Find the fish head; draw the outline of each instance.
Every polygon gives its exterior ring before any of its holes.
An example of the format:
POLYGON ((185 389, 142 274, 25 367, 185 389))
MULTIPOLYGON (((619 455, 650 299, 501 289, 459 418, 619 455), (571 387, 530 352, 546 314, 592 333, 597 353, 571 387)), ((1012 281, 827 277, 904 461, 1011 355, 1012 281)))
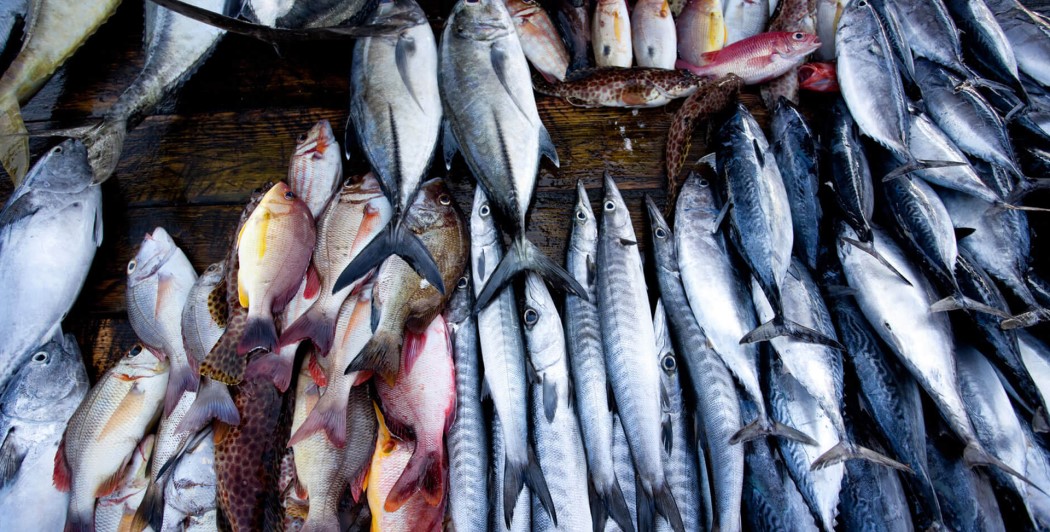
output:
MULTIPOLYGON (((339 145, 329 122, 323 119, 297 138, 295 151, 292 156, 290 179, 293 189, 297 186, 295 171, 297 164, 311 164, 316 165, 323 160, 325 168, 337 166, 341 172, 341 163, 339 145)), ((305 177, 309 177, 309 173, 305 173, 305 177)))
POLYGON ((657 362, 660 368, 660 379, 664 389, 672 389, 677 387, 678 372, 676 355, 671 342, 665 309, 662 300, 658 300, 654 312, 653 321, 656 343, 657 362))
POLYGON ((812 53, 822 46, 819 37, 813 34, 802 32, 785 32, 776 36, 777 42, 775 46, 776 52, 783 59, 791 61, 799 60, 812 53))
POLYGON ((161 227, 156 227, 153 232, 146 234, 135 257, 129 262, 126 269, 129 287, 133 287, 156 275, 161 269, 175 254, 178 248, 169 234, 161 227))
POLYGON ((68 397, 78 404, 89 386, 81 352, 73 335, 57 332, 53 338, 33 352, 18 371, 5 391, 0 406, 4 415, 32 421, 44 421, 53 419, 62 414, 63 409, 59 407, 62 400, 68 397))
POLYGON ((482 247, 490 246, 501 240, 501 236, 499 232, 494 218, 495 212, 486 195, 481 186, 477 186, 475 190, 474 201, 472 206, 470 222, 470 233, 473 242, 482 247))
POLYGON ((423 228, 429 230, 461 224, 461 216, 456 203, 444 180, 440 178, 435 178, 423 183, 407 215, 409 227, 423 228))
POLYGON ((291 188, 291 187, 282 181, 274 185, 265 195, 255 212, 262 216, 269 216, 273 217, 284 216, 291 214, 297 210, 306 208, 302 200, 291 188))
POLYGON ((453 8, 448 22, 451 26, 453 36, 460 38, 481 41, 491 41, 512 35, 516 31, 510 15, 502 0, 459 0, 453 8))
POLYGON ((522 312, 521 322, 525 330, 525 335, 528 342, 530 359, 534 368, 539 371, 558 363, 564 355, 564 337, 560 334, 551 334, 551 331, 561 331, 561 319, 550 293, 542 277, 535 273, 531 273, 526 276, 525 289, 525 302, 522 312))
POLYGON ((127 351, 124 356, 111 371, 119 380, 131 381, 158 376, 167 372, 169 367, 167 359, 155 353, 149 348, 142 344, 136 344, 127 351))
POLYGON ((799 81, 801 89, 817 92, 838 92, 840 89, 838 83, 836 70, 834 64, 830 63, 805 63, 799 67, 799 81))
POLYGON ((454 290, 451 296, 445 312, 446 320, 454 333, 472 314, 472 310, 474 305, 473 290, 471 279, 471 273, 468 265, 462 276, 458 279, 454 290))
POLYGON ((660 208, 648 193, 645 197, 646 206, 649 217, 651 229, 651 235, 653 246, 653 252, 657 258, 656 263, 661 264, 675 265, 677 267, 677 257, 674 236, 670 227, 663 215, 660 208))
POLYGON ((414 27, 427 22, 425 13, 415 0, 379 0, 369 22, 369 26, 414 27))
POLYGON ((687 216, 695 216, 704 222, 705 230, 711 233, 716 232, 715 222, 720 211, 720 204, 713 189, 712 182, 713 172, 692 172, 681 188, 676 208, 676 217, 687 216))
POLYGON ((92 184, 93 174, 88 159, 88 150, 81 141, 74 139, 69 139, 52 148, 34 165, 25 178, 23 187, 61 193, 75 193, 83 190, 92 184))
POLYGON ((590 199, 581 179, 577 183, 577 200, 574 207, 573 216, 574 221, 570 245, 577 246, 580 250, 585 252, 594 249, 593 242, 597 241, 597 235, 598 231, 597 220, 593 211, 590 199))
POLYGON ((212 289, 222 281, 225 275, 226 265, 222 261, 210 264, 199 277, 197 283, 202 286, 212 288, 212 289))
POLYGON ((619 190, 610 174, 606 172, 604 178, 604 195, 602 205, 602 210, 603 214, 602 221, 603 228, 607 229, 617 229, 631 226, 631 222, 630 213, 619 190))

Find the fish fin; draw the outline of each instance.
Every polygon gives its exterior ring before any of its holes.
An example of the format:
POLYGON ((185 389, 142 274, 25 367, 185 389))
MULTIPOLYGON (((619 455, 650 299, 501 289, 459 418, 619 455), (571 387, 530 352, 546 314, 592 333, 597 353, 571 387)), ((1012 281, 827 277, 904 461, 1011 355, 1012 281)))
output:
POLYGON ((665 452, 669 457, 673 450, 673 423, 670 415, 666 414, 661 416, 661 441, 665 452))
POLYGON ((64 435, 55 453, 53 476, 53 484, 58 491, 68 493, 71 487, 71 475, 67 463, 65 455, 65 437, 64 435))
POLYGON ((1037 308, 1030 311, 1015 315, 1001 321, 1000 327, 1005 330, 1029 327, 1043 322, 1050 321, 1050 309, 1042 308, 1037 308))
POLYGON ((173 293, 176 287, 174 283, 174 275, 166 271, 161 270, 157 275, 158 280, 157 291, 153 313, 154 318, 158 317, 168 298, 173 296, 173 293))
POLYGON ((1034 414, 1031 422, 1032 424, 1033 432, 1040 433, 1045 433, 1050 432, 1050 424, 1047 419, 1047 412, 1041 407, 1039 407, 1034 414))
POLYGON ((810 470, 816 471, 843 461, 854 459, 862 459, 875 464, 888 467, 909 473, 914 473, 911 468, 868 448, 857 445, 852 445, 841 441, 817 458, 810 466, 810 470))
POLYGON ((318 305, 312 305, 306 312, 283 330, 280 337, 279 344, 280 348, 306 340, 310 340, 316 348, 316 353, 321 356, 327 355, 330 351, 334 340, 335 330, 335 320, 325 315, 318 305))
POLYGON ((313 263, 311 262, 306 271, 306 284, 304 288, 303 297, 308 300, 314 299, 318 294, 321 286, 319 274, 313 263))
POLYGON ((589 300, 585 290, 574 277, 569 274, 564 268, 545 255, 533 244, 522 236, 519 236, 509 251, 502 259, 478 295, 474 310, 475 315, 487 306, 502 288, 508 284, 518 274, 528 271, 536 272, 553 286, 572 293, 585 301, 589 300))
POLYGON ((234 426, 240 424, 240 415, 226 385, 218 381, 207 379, 202 381, 196 397, 182 420, 176 428, 177 433, 188 433, 198 432, 214 419, 228 425, 234 426))
POLYGON ((820 332, 787 319, 779 315, 760 325, 748 333, 740 340, 739 344, 747 344, 766 341, 782 336, 790 337, 797 340, 826 346, 845 351, 845 347, 836 340, 820 332))
POLYGON ((958 294, 953 296, 949 296, 931 304, 930 309, 931 312, 945 312, 955 310, 964 310, 989 314, 1004 319, 1008 319, 1011 317, 1008 313, 967 297, 961 294, 958 294))
POLYGON ((858 291, 847 285, 839 285, 825 284, 824 287, 825 294, 830 298, 855 297, 858 293, 858 291))
POLYGON ((163 417, 168 417, 177 405, 185 392, 196 392, 199 386, 199 374, 194 373, 188 365, 181 365, 172 365, 169 371, 168 383, 165 391, 163 417))
POLYGON ((234 385, 242 383, 247 362, 246 358, 237 355, 236 348, 238 327, 228 327, 223 333, 219 340, 202 362, 200 368, 200 376, 214 379, 226 384, 234 385))
POLYGON ((542 394, 544 413, 548 423, 552 423, 557 410, 558 394, 555 382, 550 379, 545 378, 545 376, 540 376, 542 388, 542 394))
POLYGON ((839 237, 845 242, 868 254, 874 258, 893 273, 900 279, 905 282, 908 286, 912 286, 911 282, 879 253, 875 249, 874 242, 864 243, 848 237, 839 237))
POLYGON ((131 532, 140 532, 149 527, 154 531, 162 530, 164 510, 164 489, 166 482, 158 475, 155 481, 149 481, 142 499, 131 521, 130 528, 131 532))
POLYGON ((400 371, 401 348, 403 340, 401 335, 383 330, 377 330, 355 358, 347 367, 344 374, 348 374, 355 371, 371 370, 392 384, 400 371))
POLYGON ((442 151, 445 164, 446 170, 450 170, 454 156, 460 150, 449 120, 445 119, 442 124, 442 136, 441 140, 442 146, 442 151))
POLYGON ((606 511, 605 505, 595 488, 593 481, 588 480, 588 501, 592 519, 592 532, 602 532, 606 529, 605 525, 608 517, 606 511))
POLYGON ((16 98, 12 95, 0 99, 0 161, 17 188, 23 181, 29 169, 29 154, 28 135, 21 115, 20 106, 16 98))
POLYGON ((410 372, 415 363, 425 348, 426 342, 426 335, 421 332, 417 332, 410 330, 405 330, 402 349, 403 356, 402 371, 410 372))
POLYGON ((620 238, 620 244, 626 247, 634 246, 638 245, 637 241, 632 240, 624 238, 620 238))
POLYGON ((85 513, 75 512, 71 510, 67 513, 67 518, 63 532, 96 532, 93 512, 89 511, 85 513))
POLYGON ((8 432, 0 449, 0 489, 12 483, 19 471, 26 454, 25 452, 19 450, 12 435, 16 429, 12 428, 8 432))
POLYGON ((237 345, 237 354, 243 357, 252 352, 257 350, 268 351, 273 351, 277 345, 277 335, 275 326, 272 318, 265 316, 259 316, 257 317, 248 317, 243 333, 237 345))
MULTIPOLYGON (((525 482, 528 486, 534 496, 538 497, 543 507, 547 512, 556 527, 558 523, 555 506, 546 482, 544 474, 533 447, 530 442, 527 449, 528 455, 528 463, 523 473, 525 482)), ((510 502, 513 506, 514 501, 510 502)))
POLYGON ((720 230, 724 223, 731 208, 732 204, 727 201, 722 207, 716 217, 710 234, 716 234, 720 230))
POLYGON ((654 487, 653 498, 656 510, 660 515, 664 516, 675 532, 685 532, 685 527, 679 509, 669 486, 665 483, 664 485, 658 488, 654 487))
POLYGON ((275 351, 266 352, 252 359, 246 367, 245 378, 250 379, 260 378, 271 381, 278 390, 283 393, 289 388, 294 364, 299 344, 295 343, 282 347, 275 351))
POLYGON ((634 524, 631 519, 630 512, 623 493, 618 479, 614 477, 613 483, 609 492, 600 495, 610 516, 624 532, 634 532, 634 524))
POLYGON ((422 111, 423 107, 420 102, 413 87, 410 77, 411 70, 409 62, 412 57, 416 52, 415 40, 406 34, 401 34, 397 39, 395 46, 395 61, 397 69, 401 79, 418 108, 422 111))
POLYGON ((526 108, 520 100, 517 92, 513 90, 509 81, 507 72, 508 66, 508 55, 501 43, 496 43, 490 46, 490 62, 496 75, 504 90, 514 103, 516 108, 527 121, 532 122, 530 115, 525 110, 526 108))
POLYGON ((119 430, 120 425, 127 419, 132 419, 126 416, 136 416, 146 405, 143 397, 144 393, 136 381, 125 395, 117 406, 113 413, 101 430, 95 440, 96 442, 100 442, 114 431, 119 430))
POLYGON ((560 161, 556 151, 556 149, 550 135, 545 126, 541 122, 539 130, 539 140, 540 156, 545 157, 553 163, 555 167, 560 167, 560 161))
POLYGON ((809 445, 816 445, 817 443, 814 439, 802 432, 794 428, 772 420, 763 420, 760 416, 736 432, 729 440, 729 444, 736 444, 753 440, 767 436, 774 436, 799 442, 809 445))
POLYGON ((890 181, 894 179, 902 177, 910 173, 923 170, 968 165, 968 162, 941 160, 912 160, 892 170, 883 177, 883 182, 890 181))
POLYGON ((1046 492, 1021 473, 1015 470, 998 458, 992 455, 978 446, 971 444, 963 450, 963 460, 965 464, 971 468, 978 466, 983 466, 994 467, 1024 482, 1045 495, 1046 492))
POLYGON ((973 228, 963 227, 958 227, 954 229, 955 236, 957 241, 961 240, 971 235, 977 231, 973 228))
POLYGON ((135 451, 124 458, 124 461, 116 471, 104 480, 97 488, 95 492, 95 498, 101 498, 113 493, 121 487, 130 467, 131 459, 135 451))
POLYGON ((445 293, 444 284, 434 258, 418 236, 399 224, 391 224, 370 241, 344 269, 337 279, 333 291, 333 295, 364 276, 388 257, 396 254, 409 263, 418 274, 425 279, 441 293, 445 293))
POLYGON ((645 491, 637 474, 635 479, 636 485, 636 508, 639 532, 647 532, 655 530, 656 511, 651 497, 645 491))
POLYGON ((993 205, 992 209, 1000 209, 1027 212, 1045 213, 1050 212, 1050 209, 1023 205, 1017 205, 1004 202, 998 202, 993 205))
POLYGON ((346 425, 347 409, 349 394, 341 393, 329 387, 320 397, 317 402, 304 421, 290 438, 288 445, 291 446, 299 443, 315 433, 323 431, 332 444, 341 449, 345 447, 347 427, 346 425))
POLYGON ((384 509, 389 512, 395 511, 411 498, 419 490, 427 504, 436 507, 445 499, 445 480, 447 465, 444 454, 440 448, 427 452, 415 452, 406 466, 401 476, 391 489, 384 504, 384 509))
POLYGON ((765 159, 765 155, 763 151, 760 147, 758 143, 757 139, 752 139, 752 145, 753 151, 760 167, 765 167, 766 163, 765 159))

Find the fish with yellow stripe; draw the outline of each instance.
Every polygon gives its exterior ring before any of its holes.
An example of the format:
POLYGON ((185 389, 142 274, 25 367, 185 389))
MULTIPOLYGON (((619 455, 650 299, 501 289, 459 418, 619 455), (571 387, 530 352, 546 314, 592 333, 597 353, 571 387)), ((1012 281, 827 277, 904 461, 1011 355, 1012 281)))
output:
POLYGON ((600 67, 631 67, 633 60, 632 35, 630 18, 625 0, 598 0, 595 15, 592 20, 592 43, 596 64, 600 67))
POLYGON ((704 60, 702 54, 719 50, 724 47, 727 37, 727 31, 723 13, 721 0, 690 0, 677 19, 677 40, 679 57, 692 64, 701 64, 704 60))
POLYGON ((434 506, 429 505, 421 492, 417 492, 394 512, 385 511, 385 504, 388 495, 401 476, 414 453, 415 443, 410 440, 399 440, 393 437, 380 410, 375 408, 379 427, 375 450, 366 483, 367 498, 372 517, 371 532, 388 532, 409 531, 430 532, 440 530, 445 512, 446 499, 442 498, 438 505, 434 506))

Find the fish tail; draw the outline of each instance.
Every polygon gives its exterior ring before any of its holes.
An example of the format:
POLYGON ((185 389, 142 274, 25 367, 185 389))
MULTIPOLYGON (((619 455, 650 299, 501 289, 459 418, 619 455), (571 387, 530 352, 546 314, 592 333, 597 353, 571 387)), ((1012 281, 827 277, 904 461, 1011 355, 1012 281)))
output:
POLYGON ((678 506, 668 485, 665 483, 660 487, 654 488, 652 498, 656 511, 666 519, 675 532, 685 532, 685 527, 678 506))
POLYGON ((1012 318, 1009 314, 1003 311, 967 297, 960 293, 941 299, 930 306, 930 312, 944 312, 956 310, 964 310, 992 315, 1006 320, 1012 318))
POLYGON ((758 326, 743 337, 739 343, 744 344, 766 341, 783 336, 809 343, 823 345, 841 350, 846 349, 839 342, 818 331, 787 319, 778 314, 771 320, 758 326))
POLYGON ((443 294, 445 293, 444 283, 434 257, 419 238, 401 223, 391 223, 365 246, 355 258, 346 266, 337 279, 332 293, 338 292, 364 276, 390 256, 397 255, 406 261, 415 271, 443 294))
POLYGON ((524 472, 524 479, 533 494, 539 498, 542 506, 546 510, 554 525, 558 524, 556 511, 554 503, 538 460, 531 443, 527 446, 528 460, 527 466, 524 472))
POLYGON ((71 501, 70 507, 67 513, 67 520, 64 528, 64 532, 95 532, 95 525, 94 521, 93 508, 90 507, 83 511, 79 511, 75 510, 71 501))
POLYGON ((298 343, 293 343, 288 345, 283 345, 276 351, 267 352, 250 361, 247 366, 245 373, 245 379, 252 379, 259 378, 271 380, 276 388, 283 393, 289 389, 298 343))
POLYGON ((883 177, 884 182, 903 177, 910 173, 930 169, 958 166, 964 166, 970 164, 966 162, 946 160, 921 160, 913 159, 892 170, 883 177))
POLYGON ((276 349, 278 339, 276 329, 272 317, 263 315, 265 316, 249 316, 243 333, 237 345, 237 354, 242 357, 256 350, 269 351, 276 349))
POLYGON ((384 510, 388 512, 395 512, 418 491, 422 494, 427 503, 435 507, 444 499, 445 483, 444 479, 446 467, 444 455, 440 448, 425 451, 418 446, 401 475, 391 489, 384 504, 384 510))
POLYGON ((318 515, 315 513, 308 513, 306 518, 301 527, 299 532, 328 532, 341 530, 341 526, 337 515, 327 511, 318 515))
POLYGON ((192 372, 188 364, 174 364, 171 369, 166 387, 164 401, 164 417, 168 417, 174 409, 182 397, 185 392, 193 392, 197 391, 199 384, 199 375, 192 372))
POLYGON ((606 492, 599 495, 604 505, 603 509, 607 511, 608 514, 624 532, 634 532, 634 525, 632 521, 629 508, 627 504, 618 479, 614 478, 612 484, 606 492))
POLYGON ((1001 460, 974 443, 970 443, 963 451, 963 460, 965 464, 971 468, 979 466, 995 467, 1003 472, 1016 478, 1024 482, 1035 489, 1046 495, 1046 492, 1021 473, 1017 471, 1001 460))
POLYGON ((127 121, 122 119, 109 117, 96 127, 75 128, 68 131, 67 135, 82 139, 88 150, 89 158, 94 174, 95 182, 100 183, 108 179, 113 173, 120 158, 127 131, 127 121))
POLYGON ((486 307, 499 292, 505 286, 516 276, 525 272, 536 272, 555 287, 571 293, 586 301, 588 297, 582 285, 561 266, 547 256, 532 243, 522 235, 518 235, 508 253, 503 257, 479 294, 475 306, 475 314, 486 307))
POLYGON ((22 182, 29 168, 29 156, 28 135, 21 115, 19 102, 13 94, 8 93, 0 97, 0 162, 11 177, 16 187, 22 182))
POLYGON ((348 393, 341 393, 340 387, 330 387, 321 395, 313 409, 289 440, 289 446, 297 444, 314 434, 323 431, 334 445, 339 448, 344 448, 346 443, 346 418, 348 399, 348 393))
POLYGON ((176 433, 196 433, 214 419, 231 426, 239 425, 240 421, 240 415, 226 385, 219 381, 210 379, 203 379, 196 397, 182 420, 176 428, 176 433))
POLYGON ((913 284, 898 270, 890 263, 875 249, 873 241, 865 243, 848 237, 839 237, 845 242, 868 254, 874 258, 887 268, 910 287, 913 284))
POLYGON ((605 525, 608 516, 606 510, 605 505, 601 497, 598 493, 593 482, 588 480, 588 498, 589 506, 592 518, 592 532, 601 532, 605 530, 605 525))
POLYGON ((377 329, 358 355, 345 370, 345 374, 360 371, 370 370, 380 375, 392 383, 399 373, 400 367, 401 350, 403 339, 402 335, 383 329, 377 329))
POLYGON ((772 436, 797 441, 804 444, 813 445, 818 444, 814 439, 797 429, 773 420, 760 417, 738 430, 730 439, 729 443, 734 445, 743 442, 749 441, 768 436, 772 436))
POLYGON ((283 330, 280 337, 279 344, 280 348, 303 341, 309 340, 316 346, 318 355, 325 356, 330 350, 333 342, 335 325, 334 319, 325 315, 317 305, 313 305, 301 316, 283 330))
POLYGON ((863 459, 876 464, 906 472, 913 473, 911 468, 880 453, 865 447, 841 441, 816 459, 811 465, 810 469, 815 471, 843 461, 854 459, 863 459))
POLYGON ((167 479, 158 478, 154 481, 150 481, 146 489, 142 499, 134 515, 129 529, 134 532, 142 532, 147 526, 155 531, 162 530, 164 510, 164 487, 167 479))
POLYGON ((247 362, 246 358, 238 355, 236 350, 239 327, 229 327, 223 333, 219 340, 201 363, 200 368, 200 375, 231 385, 240 384, 243 380, 247 362))
POLYGON ((656 512, 653 499, 645 491, 640 478, 636 477, 636 507, 638 523, 638 530, 641 532, 647 532, 655 530, 655 526, 656 512))

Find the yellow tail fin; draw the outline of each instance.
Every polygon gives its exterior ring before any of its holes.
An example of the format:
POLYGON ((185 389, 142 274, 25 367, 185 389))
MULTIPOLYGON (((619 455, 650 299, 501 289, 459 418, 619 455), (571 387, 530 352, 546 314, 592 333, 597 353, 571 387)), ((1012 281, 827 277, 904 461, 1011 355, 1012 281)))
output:
POLYGON ((11 177, 16 186, 22 182, 29 168, 28 135, 20 113, 20 107, 16 99, 10 96, 0 97, 0 162, 11 177))

